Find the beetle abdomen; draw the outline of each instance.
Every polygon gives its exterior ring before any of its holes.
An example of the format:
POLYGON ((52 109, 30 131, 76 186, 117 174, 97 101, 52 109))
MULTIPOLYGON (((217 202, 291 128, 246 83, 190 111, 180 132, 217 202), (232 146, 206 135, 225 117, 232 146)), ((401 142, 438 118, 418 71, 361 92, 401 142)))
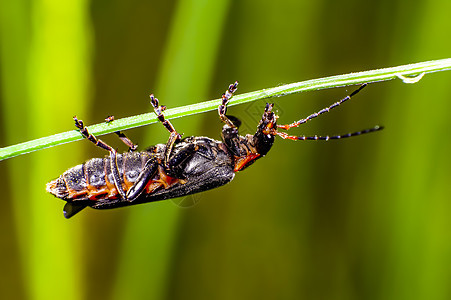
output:
MULTIPOLYGON (((92 200, 115 199, 120 197, 114 183, 113 176, 111 170, 110 157, 104 158, 95 158, 69 169, 56 179, 47 184, 47 191, 51 193, 57 197, 67 201, 82 200, 92 200)), ((151 158, 151 154, 144 152, 139 153, 126 153, 117 155, 117 162, 119 174, 122 180, 124 191, 127 191, 134 184, 147 161, 151 158)))

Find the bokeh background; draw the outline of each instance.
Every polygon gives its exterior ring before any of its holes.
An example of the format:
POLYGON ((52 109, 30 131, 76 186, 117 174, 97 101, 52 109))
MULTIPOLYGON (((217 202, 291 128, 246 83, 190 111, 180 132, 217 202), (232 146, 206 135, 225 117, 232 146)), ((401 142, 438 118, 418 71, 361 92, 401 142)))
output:
MULTIPOLYGON (((277 140, 271 152, 225 186, 187 198, 107 211, 87 209, 68 221, 62 217, 63 202, 45 193, 45 184, 72 166, 90 158, 107 154, 84 140, 0 161, 2 193, 0 207, 0 299, 451 299, 451 117, 451 71, 426 75, 417 84, 406 84, 399 80, 372 84, 349 103, 297 129, 296 134, 340 134, 382 124, 385 131, 345 140, 327 142, 296 142, 277 140)), ((72 116, 76 114, 88 124, 100 123, 110 114, 119 118, 151 111, 147 95, 153 91, 168 108, 218 98, 232 81, 240 80, 239 93, 315 78, 451 57, 451 2, 446 0, 317 1, 295 0, 268 1, 194 0, 165 1, 121 0, 6 0, 0 2, 0 67, 1 71, 0 142, 1 147, 73 129, 72 116)), ((282 123, 299 119, 342 98, 355 88, 351 87, 298 94, 274 99, 282 123)), ((203 135, 220 139, 221 124, 215 111, 173 120, 174 126, 185 135, 203 135)), ((142 147, 167 141, 168 134, 162 125, 156 124, 125 132, 142 147)), ((243 119, 242 133, 253 133, 265 101, 231 107, 229 113, 243 119)), ((115 136, 103 136, 104 141, 126 150, 115 136)))

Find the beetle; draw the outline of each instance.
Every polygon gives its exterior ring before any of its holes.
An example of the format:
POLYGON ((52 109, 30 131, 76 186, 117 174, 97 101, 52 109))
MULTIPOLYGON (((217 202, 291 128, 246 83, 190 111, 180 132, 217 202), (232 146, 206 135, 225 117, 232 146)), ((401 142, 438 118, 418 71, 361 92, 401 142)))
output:
MULTIPOLYGON (((226 184, 234 178, 236 172, 242 171, 267 154, 275 140, 275 136, 291 140, 327 140, 345 138, 382 130, 380 126, 342 135, 328 136, 293 136, 279 130, 289 130, 321 115, 349 100, 368 84, 363 84, 351 94, 327 107, 300 120, 287 125, 277 125, 278 116, 273 112, 273 104, 267 103, 255 134, 239 135, 238 128, 241 122, 238 118, 227 115, 227 105, 236 91, 239 82, 232 83, 222 97, 222 101, 218 108, 219 117, 223 124, 221 141, 201 136, 182 138, 162 112, 167 108, 159 104, 159 100, 152 94, 150 100, 157 118, 170 133, 167 143, 154 145, 141 152, 134 152, 137 146, 121 132, 115 132, 129 148, 129 152, 118 154, 116 150, 90 133, 81 120, 74 116, 75 125, 82 135, 97 146, 108 151, 109 155, 103 158, 94 158, 67 170, 60 176, 47 184, 46 190, 53 195, 66 201, 63 211, 65 217, 69 218, 88 206, 97 209, 108 209, 179 197, 212 189, 226 184)), ((114 119, 110 117, 105 120, 110 122, 114 119)))

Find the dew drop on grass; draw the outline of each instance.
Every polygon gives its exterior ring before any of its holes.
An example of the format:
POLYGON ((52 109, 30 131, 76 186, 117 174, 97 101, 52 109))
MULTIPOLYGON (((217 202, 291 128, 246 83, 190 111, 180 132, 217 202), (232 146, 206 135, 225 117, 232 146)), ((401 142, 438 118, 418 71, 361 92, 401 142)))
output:
POLYGON ((401 74, 398 74, 397 77, 403 81, 403 82, 407 84, 411 84, 419 82, 423 77, 425 74, 425 72, 423 72, 418 74, 411 76, 413 75, 405 76, 401 74))

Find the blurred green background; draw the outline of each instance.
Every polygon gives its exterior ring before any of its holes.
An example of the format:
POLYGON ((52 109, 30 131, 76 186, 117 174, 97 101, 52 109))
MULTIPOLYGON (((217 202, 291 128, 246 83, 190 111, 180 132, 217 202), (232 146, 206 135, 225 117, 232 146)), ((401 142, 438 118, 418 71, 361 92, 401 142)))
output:
MULTIPOLYGON (((451 71, 426 75, 419 83, 408 85, 399 80, 372 84, 346 105, 293 131, 297 134, 340 134, 381 124, 387 128, 382 132, 345 140, 326 142, 294 142, 278 139, 268 156, 236 176, 232 184, 187 198, 107 211, 87 209, 68 221, 62 215, 63 202, 46 193, 44 185, 70 167, 93 157, 107 154, 86 141, 67 144, 0 162, 2 193, 0 211, 0 299, 451 299, 451 138, 451 71)), ((239 93, 320 77, 451 57, 451 2, 447 0, 317 1, 295 0, 268 1, 188 0, 171 1, 5 0, 0 2, 0 147, 74 129, 72 116, 76 114, 88 124, 100 123, 109 114, 118 118, 151 111, 147 95, 152 92, 170 108, 220 97, 229 83, 240 80, 239 93)), ((292 95, 274 99, 282 124, 300 119, 346 96, 354 87, 292 95)), ((220 139, 221 124, 215 111, 173 120, 174 126, 185 135, 204 135, 220 139)), ((261 101, 230 108, 229 113, 243 119, 242 133, 253 133, 265 103, 261 101)), ((125 132, 142 147, 167 141, 168 133, 157 124, 125 132)), ((104 141, 126 150, 115 136, 103 136, 104 141)))

